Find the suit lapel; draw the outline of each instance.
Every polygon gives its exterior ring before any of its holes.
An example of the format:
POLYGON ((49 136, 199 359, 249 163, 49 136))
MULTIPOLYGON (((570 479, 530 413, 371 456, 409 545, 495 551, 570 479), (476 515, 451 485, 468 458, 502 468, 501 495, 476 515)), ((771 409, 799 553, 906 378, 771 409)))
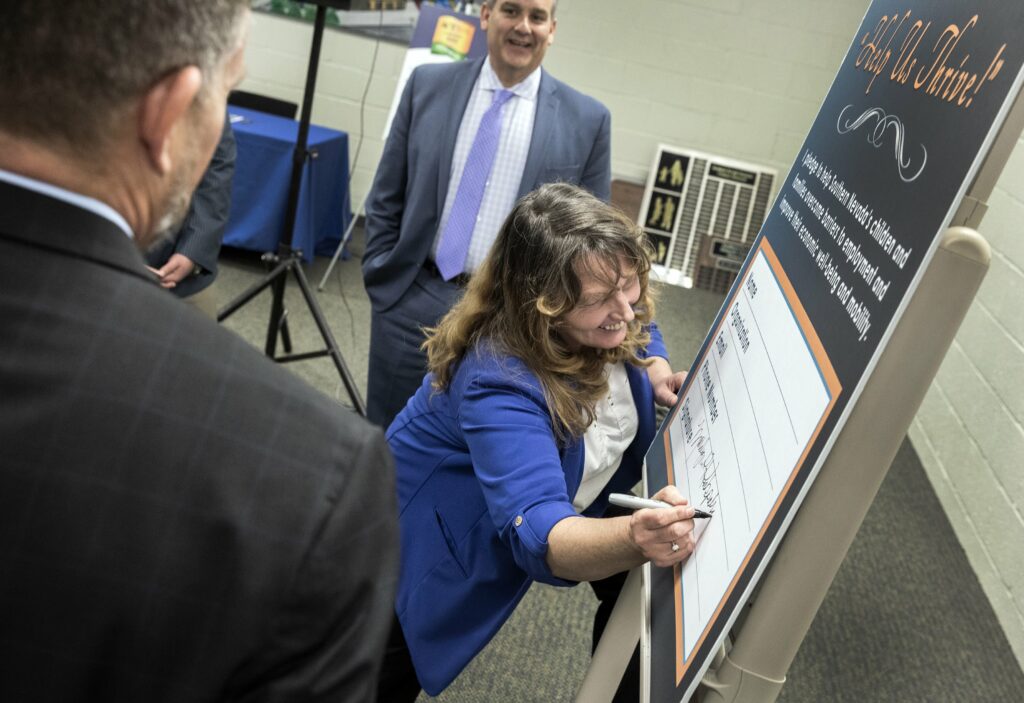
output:
POLYGON ((439 220, 443 209, 449 186, 453 156, 459 131, 471 94, 485 58, 461 62, 457 66, 457 73, 445 91, 441 103, 442 113, 446 115, 454 114, 461 115, 459 120, 448 119, 441 121, 445 126, 442 136, 438 162, 437 212, 439 220))
POLYGON ((554 131, 554 126, 558 123, 559 101, 557 95, 556 84, 542 68, 541 80, 537 95, 538 100, 530 146, 521 181, 517 198, 522 197, 533 189, 535 184, 540 177, 547 150, 547 146, 554 131))

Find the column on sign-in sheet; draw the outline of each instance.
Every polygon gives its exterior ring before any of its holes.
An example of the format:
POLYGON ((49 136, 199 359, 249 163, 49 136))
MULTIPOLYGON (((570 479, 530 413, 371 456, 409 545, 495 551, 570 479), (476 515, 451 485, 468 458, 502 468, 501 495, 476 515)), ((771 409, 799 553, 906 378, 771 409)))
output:
POLYGON ((698 379, 690 386, 670 435, 674 465, 686 473, 675 476, 692 504, 710 509, 716 516, 704 526, 696 552, 683 567, 683 594, 686 614, 684 640, 687 650, 692 647, 717 607, 788 482, 829 403, 828 389, 791 305, 763 254, 758 254, 698 368, 698 379))

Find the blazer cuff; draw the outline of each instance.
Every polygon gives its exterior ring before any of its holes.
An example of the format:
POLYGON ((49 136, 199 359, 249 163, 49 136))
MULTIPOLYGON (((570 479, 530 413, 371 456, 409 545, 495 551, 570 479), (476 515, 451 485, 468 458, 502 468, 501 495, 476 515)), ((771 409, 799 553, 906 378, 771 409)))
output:
POLYGON ((654 356, 661 357, 670 361, 666 346, 657 324, 652 321, 648 326, 648 328, 651 338, 646 348, 637 355, 642 358, 646 358, 654 356))
MULTIPOLYGON (((216 271, 216 265, 217 255, 213 254, 211 264, 211 255, 209 244, 195 241, 190 237, 182 237, 178 242, 176 248, 176 252, 190 259, 195 265, 200 267, 204 271, 216 271)), ((219 253, 219 246, 216 251, 219 253)))
POLYGON ((555 524, 568 517, 578 516, 571 504, 564 502, 545 502, 520 511, 511 520, 508 531, 517 563, 523 568, 532 579, 555 586, 573 586, 578 582, 561 579, 553 575, 546 561, 548 546, 547 536, 555 524))

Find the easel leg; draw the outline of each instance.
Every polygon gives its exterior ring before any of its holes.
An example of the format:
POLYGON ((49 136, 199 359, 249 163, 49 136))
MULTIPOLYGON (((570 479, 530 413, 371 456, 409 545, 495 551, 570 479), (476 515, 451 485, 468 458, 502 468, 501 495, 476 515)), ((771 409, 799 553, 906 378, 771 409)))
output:
POLYGON ((597 647, 586 675, 576 696, 577 703, 610 703, 617 689, 632 655, 639 642, 642 616, 641 572, 639 567, 630 571, 597 647))

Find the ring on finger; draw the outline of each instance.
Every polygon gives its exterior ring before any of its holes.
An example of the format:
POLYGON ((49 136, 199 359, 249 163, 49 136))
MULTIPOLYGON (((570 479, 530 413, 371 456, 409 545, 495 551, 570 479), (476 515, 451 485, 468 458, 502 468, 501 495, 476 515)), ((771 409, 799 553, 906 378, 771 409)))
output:
POLYGON ((671 552, 675 552, 679 551, 680 547, 677 542, 673 541, 671 544, 671 552))

